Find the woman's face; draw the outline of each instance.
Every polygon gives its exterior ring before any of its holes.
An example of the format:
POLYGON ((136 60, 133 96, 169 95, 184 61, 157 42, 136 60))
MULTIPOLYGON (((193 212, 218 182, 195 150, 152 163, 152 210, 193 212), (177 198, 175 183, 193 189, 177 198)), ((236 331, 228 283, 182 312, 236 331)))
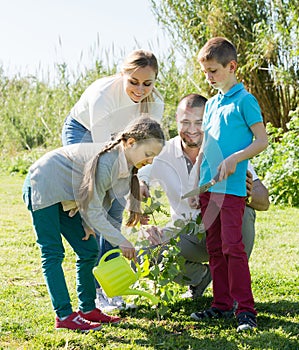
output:
POLYGON ((131 73, 127 72, 122 73, 124 81, 125 90, 127 94, 133 102, 138 103, 148 96, 152 92, 155 82, 155 78, 156 74, 152 67, 148 66, 146 67, 140 67, 135 70, 131 73))
POLYGON ((162 151, 163 146, 160 142, 155 139, 147 140, 140 142, 131 142, 127 142, 126 151, 125 150, 127 160, 130 165, 134 165, 138 169, 144 166, 153 162, 154 157, 158 155, 162 151))

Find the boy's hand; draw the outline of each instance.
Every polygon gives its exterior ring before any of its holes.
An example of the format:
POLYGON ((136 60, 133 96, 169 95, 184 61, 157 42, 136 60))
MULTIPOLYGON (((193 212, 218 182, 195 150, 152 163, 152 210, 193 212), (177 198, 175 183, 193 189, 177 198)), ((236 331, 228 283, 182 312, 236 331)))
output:
POLYGON ((222 161, 218 167, 219 175, 219 182, 226 179, 227 177, 235 172, 237 164, 237 160, 234 154, 233 154, 222 161))

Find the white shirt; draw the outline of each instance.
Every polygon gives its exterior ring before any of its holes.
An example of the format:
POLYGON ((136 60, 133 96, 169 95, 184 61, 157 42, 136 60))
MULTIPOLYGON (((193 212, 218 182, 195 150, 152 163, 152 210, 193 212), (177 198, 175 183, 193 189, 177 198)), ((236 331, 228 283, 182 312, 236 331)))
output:
MULTIPOLYGON (((177 136, 167 141, 162 151, 154 160, 152 164, 140 169, 138 172, 139 179, 144 181, 149 184, 157 181, 166 194, 169 202, 172 222, 178 219, 182 219, 195 218, 200 213, 200 209, 191 209, 188 203, 188 199, 181 199, 181 196, 194 188, 195 181, 196 181, 198 165, 198 158, 192 168, 192 169, 189 175, 185 157, 182 149, 180 136, 177 136)), ((253 176, 253 181, 259 178, 258 177, 250 162, 248 162, 248 168, 253 176)))
POLYGON ((171 216, 173 222, 179 218, 184 219, 183 213, 186 219, 191 218, 189 217, 195 218, 200 211, 189 207, 188 199, 181 200, 181 196, 187 192, 193 189, 197 174, 197 163, 195 163, 189 175, 185 158, 182 150, 180 137, 177 136, 167 141, 161 153, 156 157, 151 165, 141 168, 138 172, 139 179, 149 183, 156 181, 158 182, 165 192, 169 201, 171 216))
MULTIPOLYGON (((126 127, 133 120, 140 116, 140 112, 141 103, 136 103, 132 101, 126 92, 124 86, 124 81, 121 75, 120 74, 112 76, 106 77, 97 80, 90 85, 84 92, 77 103, 73 107, 70 112, 71 117, 79 122, 87 129, 91 131, 93 142, 106 142, 113 136, 126 127)), ((149 112, 151 116, 159 122, 161 121, 164 108, 164 102, 155 94, 155 102, 149 103, 149 112)))

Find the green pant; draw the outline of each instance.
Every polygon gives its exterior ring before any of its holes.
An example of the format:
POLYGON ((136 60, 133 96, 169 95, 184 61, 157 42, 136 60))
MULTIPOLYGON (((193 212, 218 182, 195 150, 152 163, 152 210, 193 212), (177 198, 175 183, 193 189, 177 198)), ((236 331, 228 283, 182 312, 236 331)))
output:
POLYGON ((85 234, 81 221, 81 215, 78 213, 72 218, 68 216, 68 212, 64 212, 60 203, 32 212, 30 194, 30 187, 24 187, 23 194, 24 200, 28 208, 31 212, 33 223, 37 238, 37 242, 41 250, 42 269, 54 310, 59 318, 72 314, 72 308, 62 266, 65 251, 62 240, 62 236, 66 239, 76 253, 77 291, 79 302, 79 309, 84 312, 90 311, 95 308, 95 301, 96 295, 94 278, 91 272, 97 261, 98 253, 98 246, 96 240, 93 236, 86 241, 81 240, 85 234))

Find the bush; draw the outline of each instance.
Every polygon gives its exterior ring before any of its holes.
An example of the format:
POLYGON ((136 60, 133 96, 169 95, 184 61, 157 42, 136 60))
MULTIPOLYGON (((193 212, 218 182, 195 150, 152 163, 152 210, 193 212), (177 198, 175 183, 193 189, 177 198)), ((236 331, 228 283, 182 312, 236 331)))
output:
POLYGON ((269 135, 269 146, 262 154, 253 160, 253 163, 259 175, 264 177, 264 184, 268 187, 271 198, 272 204, 285 204, 298 207, 299 203, 299 140, 298 136, 299 128, 299 107, 290 113, 290 121, 287 125, 287 132, 283 132, 281 128, 275 128, 269 122, 267 125, 267 131, 269 135))
MULTIPOLYGON (((61 131, 64 119, 87 86, 96 79, 116 72, 117 68, 115 63, 109 67, 103 65, 102 60, 97 60, 92 69, 88 69, 85 73, 71 74, 66 64, 57 65, 58 75, 58 81, 52 84, 40 81, 34 76, 6 78, 0 68, 0 137, 1 163, 0 168, 4 171, 26 173, 28 168, 38 155, 50 150, 61 146, 61 131)), ((298 159, 298 153, 299 107, 289 114, 286 133, 268 123, 267 127, 270 144, 266 151, 252 160, 258 173, 264 180, 269 190, 273 204, 286 204, 299 207, 298 184, 299 180, 298 159)), ((181 97, 189 93, 196 92, 208 96, 206 92, 200 88, 206 86, 200 83, 200 74, 196 74, 196 66, 190 62, 183 67, 177 68, 172 51, 169 55, 160 60, 160 72, 157 87, 164 97, 165 103, 165 110, 162 124, 167 137, 174 137, 177 133, 175 115, 177 104, 181 97)))
POLYGON ((77 75, 75 80, 66 64, 60 64, 56 66, 58 78, 58 82, 51 83, 40 81, 36 76, 31 76, 21 77, 17 75, 11 78, 7 78, 0 69, 0 149, 8 153, 26 150, 32 150, 37 147, 51 148, 61 146, 61 131, 64 120, 72 107, 79 98, 88 85, 99 77, 115 73, 115 65, 111 68, 104 68, 100 61, 96 61, 94 68, 77 75))

